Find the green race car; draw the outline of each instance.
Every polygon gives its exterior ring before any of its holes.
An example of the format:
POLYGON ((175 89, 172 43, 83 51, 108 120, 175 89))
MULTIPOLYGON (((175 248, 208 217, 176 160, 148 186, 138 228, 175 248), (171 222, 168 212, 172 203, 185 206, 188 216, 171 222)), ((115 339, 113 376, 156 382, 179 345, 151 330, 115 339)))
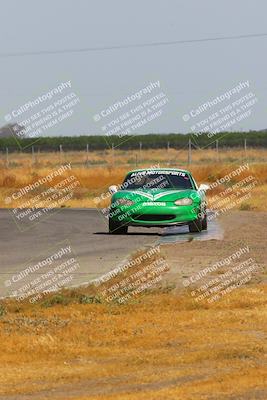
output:
POLYGON ((126 234, 129 226, 152 227, 162 227, 178 225, 189 225, 189 232, 200 232, 207 229, 207 223, 206 200, 205 191, 209 188, 206 184, 198 187, 190 172, 185 170, 167 168, 167 169, 158 168, 156 169, 141 169, 132 171, 128 173, 123 183, 119 188, 116 186, 112 186, 108 189, 112 195, 111 203, 108 214, 109 222, 109 232, 113 234, 126 234))

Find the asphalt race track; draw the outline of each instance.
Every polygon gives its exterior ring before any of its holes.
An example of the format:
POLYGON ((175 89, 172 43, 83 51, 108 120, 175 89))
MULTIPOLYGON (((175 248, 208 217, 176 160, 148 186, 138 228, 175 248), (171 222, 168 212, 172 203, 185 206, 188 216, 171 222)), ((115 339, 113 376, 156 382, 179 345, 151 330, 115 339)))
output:
POLYGON ((196 239, 206 240, 213 239, 220 239, 222 234, 217 221, 212 221, 208 231, 200 234, 189 234, 187 227, 175 227, 162 229, 156 228, 129 228, 128 235, 109 235, 106 221, 98 211, 93 209, 61 209, 44 220, 35 224, 25 231, 21 231, 15 222, 11 210, 1 208, 0 213, 1 226, 0 241, 0 264, 1 268, 0 281, 0 296, 6 296, 5 282, 13 275, 23 270, 29 265, 35 264, 52 253, 64 243, 69 243, 73 252, 76 256, 79 263, 79 267, 70 286, 85 283, 113 269, 134 251, 140 248, 158 243, 166 243, 196 239))

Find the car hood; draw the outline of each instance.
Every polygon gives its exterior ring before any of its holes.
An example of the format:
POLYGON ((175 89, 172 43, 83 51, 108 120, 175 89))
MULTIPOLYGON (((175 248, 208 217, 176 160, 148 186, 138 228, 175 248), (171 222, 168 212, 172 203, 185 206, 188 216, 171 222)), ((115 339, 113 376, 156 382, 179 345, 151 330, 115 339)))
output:
POLYGON ((142 202, 149 201, 160 202, 164 201, 173 202, 178 199, 189 197, 194 193, 194 198, 192 199, 197 199, 197 191, 192 189, 181 190, 173 189, 159 189, 153 190, 155 189, 145 190, 139 189, 137 190, 121 190, 117 192, 113 195, 113 200, 121 198, 127 198, 133 200, 142 202))

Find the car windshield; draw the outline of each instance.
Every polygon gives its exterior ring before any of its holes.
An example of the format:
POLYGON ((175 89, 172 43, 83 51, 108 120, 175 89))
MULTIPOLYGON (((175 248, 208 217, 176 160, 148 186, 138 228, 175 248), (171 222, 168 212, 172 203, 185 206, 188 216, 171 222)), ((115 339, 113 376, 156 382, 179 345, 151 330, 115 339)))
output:
POLYGON ((123 183, 121 188, 122 190, 149 189, 155 190, 158 189, 174 189, 178 190, 187 189, 193 189, 190 177, 186 172, 180 171, 161 171, 163 170, 153 171, 148 170, 146 171, 139 171, 131 173, 127 175, 123 183))

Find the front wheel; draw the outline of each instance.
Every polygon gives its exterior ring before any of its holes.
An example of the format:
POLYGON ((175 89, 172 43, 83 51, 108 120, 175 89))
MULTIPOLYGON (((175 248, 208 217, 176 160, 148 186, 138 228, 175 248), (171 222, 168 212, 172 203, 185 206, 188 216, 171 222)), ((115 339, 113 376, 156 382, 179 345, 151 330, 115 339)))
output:
POLYGON ((119 223, 115 222, 110 219, 109 220, 109 233, 112 234, 127 234, 128 230, 128 226, 126 225, 121 226, 119 223))
POLYGON ((202 222, 201 218, 198 218, 198 219, 189 223, 189 232, 192 233, 201 232, 202 230, 202 222))

